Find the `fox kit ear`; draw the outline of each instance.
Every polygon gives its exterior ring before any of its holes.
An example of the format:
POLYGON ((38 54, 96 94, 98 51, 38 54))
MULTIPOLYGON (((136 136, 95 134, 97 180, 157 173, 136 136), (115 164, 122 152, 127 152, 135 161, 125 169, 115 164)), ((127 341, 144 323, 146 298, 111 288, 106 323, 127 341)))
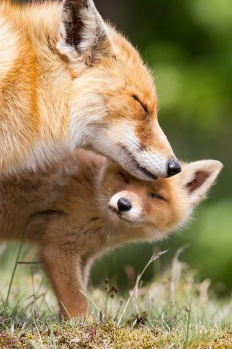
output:
POLYGON ((61 12, 59 31, 59 37, 57 47, 61 54, 65 55, 72 64, 77 61, 83 61, 86 65, 91 65, 105 57, 110 56, 112 48, 106 26, 95 6, 92 0, 63 0, 61 12))
POLYGON ((183 171, 177 176, 181 176, 182 187, 183 187, 187 190, 191 204, 194 206, 198 204, 205 198, 207 193, 214 183, 223 166, 221 162, 214 160, 202 160, 187 164, 183 166, 183 171))

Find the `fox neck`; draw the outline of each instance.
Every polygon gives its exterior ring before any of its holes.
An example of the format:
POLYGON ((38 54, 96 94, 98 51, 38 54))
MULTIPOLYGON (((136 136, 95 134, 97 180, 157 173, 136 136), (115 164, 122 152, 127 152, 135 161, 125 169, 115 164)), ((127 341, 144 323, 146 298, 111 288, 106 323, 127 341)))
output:
MULTIPOLYGON (((58 161, 76 147, 88 145, 88 139, 86 123, 86 118, 79 117, 79 109, 76 116, 79 121, 70 124, 71 117, 70 112, 70 102, 73 79, 65 61, 61 57, 56 48, 59 14, 59 3, 50 3, 44 7, 23 7, 23 11, 15 6, 15 11, 8 9, 12 15, 3 24, 3 35, 6 31, 8 37, 0 37, 0 42, 5 49, 4 55, 0 55, 0 99, 2 130, 0 130, 1 145, 2 149, 7 149, 7 153, 3 152, 0 156, 0 173, 16 173, 22 170, 35 170, 50 162, 58 161), (44 19, 51 17, 55 20, 52 24, 44 19), (9 40, 12 48, 11 52, 6 44, 9 40), (51 12, 51 16, 44 16, 44 12, 51 12), (6 55, 8 59, 8 65, 4 64, 6 55)), ((3 3, 3 9, 9 5, 3 3)))
MULTIPOLYGON (((103 212, 99 211, 95 213, 98 218, 90 230, 90 235, 88 241, 94 241, 88 249, 88 256, 94 257, 95 256, 103 253, 118 246, 123 245, 127 243, 141 241, 151 240, 150 228, 149 230, 142 226, 138 227, 134 227, 127 222, 122 221, 121 222, 119 218, 115 217, 117 219, 112 219, 111 214, 107 214, 105 210, 103 212)), ((97 200, 95 203, 95 208, 100 206, 97 200)))

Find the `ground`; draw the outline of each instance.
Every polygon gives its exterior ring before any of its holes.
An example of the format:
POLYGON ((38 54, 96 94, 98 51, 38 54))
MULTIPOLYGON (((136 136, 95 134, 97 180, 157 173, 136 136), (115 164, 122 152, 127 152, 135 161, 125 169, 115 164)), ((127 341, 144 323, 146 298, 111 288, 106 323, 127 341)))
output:
MULTIPOLYGON (((142 285, 143 272, 138 277, 135 287, 128 292, 122 292, 108 280, 103 281, 103 286, 92 288, 87 295, 91 316, 87 319, 73 319, 66 322, 58 321, 56 303, 53 295, 44 279, 42 272, 38 272, 39 265, 35 264, 29 265, 25 263, 24 267, 37 270, 27 274, 18 263, 11 285, 12 273, 8 272, 10 268, 4 268, 4 260, 1 266, 1 289, 2 299, 0 305, 0 348, 6 349, 17 348, 37 349, 96 348, 108 349, 153 348, 232 348, 232 303, 230 298, 218 299, 217 295, 209 280, 197 281, 197 274, 187 266, 175 258, 171 266, 148 285, 142 285)), ((154 255, 148 263, 155 263, 158 256, 154 255)))

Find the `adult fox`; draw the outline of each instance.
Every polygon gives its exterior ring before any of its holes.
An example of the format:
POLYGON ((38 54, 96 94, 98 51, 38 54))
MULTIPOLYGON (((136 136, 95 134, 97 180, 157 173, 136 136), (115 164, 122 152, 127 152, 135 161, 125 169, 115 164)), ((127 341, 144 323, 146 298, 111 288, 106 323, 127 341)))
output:
POLYGON ((29 5, 15 5, 6 0, 0 6, 0 174, 19 173, 25 170, 35 170, 47 163, 56 161, 77 147, 84 147, 108 156, 118 162, 130 173, 139 178, 147 180, 174 175, 182 169, 174 156, 171 148, 157 121, 157 98, 151 75, 143 63, 138 53, 127 40, 114 29, 104 22, 96 9, 92 0, 64 0, 62 4, 57 2, 29 5))
POLYGON ((107 162, 106 158, 88 151, 78 149, 70 157, 50 168, 46 168, 46 175, 42 172, 16 179, 14 175, 0 181, 0 241, 11 240, 26 241, 37 244, 46 274, 50 281, 59 303, 64 317, 83 315, 87 313, 87 299, 80 291, 86 292, 89 271, 94 259, 108 250, 132 241, 155 241, 164 237, 169 233, 183 225, 190 217, 194 209, 204 198, 216 179, 222 167, 221 162, 214 160, 203 160, 183 165, 183 170, 179 175, 169 178, 159 178, 155 181, 142 181, 132 176, 121 168, 117 163, 107 162), (44 213, 33 221, 25 236, 25 232, 30 216, 40 211, 44 213))

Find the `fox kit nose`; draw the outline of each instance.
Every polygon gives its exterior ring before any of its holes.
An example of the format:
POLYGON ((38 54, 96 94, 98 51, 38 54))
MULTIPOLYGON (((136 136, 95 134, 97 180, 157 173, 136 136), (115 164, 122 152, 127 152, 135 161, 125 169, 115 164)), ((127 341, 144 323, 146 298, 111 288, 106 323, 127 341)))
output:
POLYGON ((120 198, 117 203, 117 204, 119 211, 120 212, 125 211, 129 211, 132 207, 132 206, 129 200, 125 198, 120 198))
POLYGON ((168 177, 174 176, 175 175, 179 173, 180 171, 181 173, 181 166, 177 160, 175 159, 173 159, 169 161, 168 166, 168 177))

